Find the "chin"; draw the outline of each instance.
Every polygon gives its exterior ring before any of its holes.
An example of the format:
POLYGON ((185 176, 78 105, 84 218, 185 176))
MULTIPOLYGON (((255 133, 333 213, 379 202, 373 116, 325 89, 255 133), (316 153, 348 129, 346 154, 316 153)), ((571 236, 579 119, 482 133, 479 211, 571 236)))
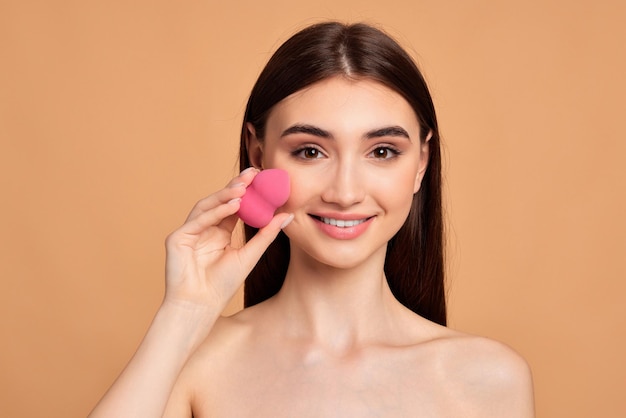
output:
POLYGON ((384 256, 386 252, 386 245, 382 248, 368 250, 361 248, 347 245, 344 243, 341 245, 333 245, 325 247, 322 251, 317 251, 310 249, 301 249, 301 253, 302 261, 306 260, 305 263, 311 265, 318 264, 321 269, 351 270, 359 267, 366 263, 374 261, 381 253, 384 264, 384 256))

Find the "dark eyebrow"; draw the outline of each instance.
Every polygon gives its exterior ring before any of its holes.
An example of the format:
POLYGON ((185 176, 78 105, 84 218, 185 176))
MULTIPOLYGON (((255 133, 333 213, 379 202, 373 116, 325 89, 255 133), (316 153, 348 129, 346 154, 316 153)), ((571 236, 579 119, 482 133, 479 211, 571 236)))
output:
MULTIPOLYGON (((293 134, 301 133, 323 138, 328 139, 334 139, 331 133, 316 126, 305 124, 297 124, 288 128, 281 133, 281 138, 293 134)), ((390 126, 372 130, 366 133, 364 137, 366 139, 372 139, 384 137, 404 137, 410 141, 411 139, 407 131, 403 128, 399 126, 390 126)))
POLYGON ((292 134, 301 133, 329 139, 333 137, 329 132, 317 127, 311 125, 303 124, 297 124, 288 128, 281 133, 281 138, 292 134))
POLYGON ((365 136, 366 139, 371 139, 383 137, 404 137, 410 140, 411 139, 407 131, 403 128, 399 126, 389 126, 378 129, 373 130, 368 132, 365 136))

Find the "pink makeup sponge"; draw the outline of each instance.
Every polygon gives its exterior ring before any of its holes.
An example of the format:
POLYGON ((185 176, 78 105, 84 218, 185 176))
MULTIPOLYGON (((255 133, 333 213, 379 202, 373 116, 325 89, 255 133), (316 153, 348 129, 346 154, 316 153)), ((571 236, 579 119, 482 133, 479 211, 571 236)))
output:
POLYGON ((286 171, 279 169, 266 169, 257 174, 247 189, 240 203, 240 208, 238 212, 239 218, 248 225, 257 228, 261 228, 267 225, 272 219, 276 210, 286 202, 290 193, 290 184, 289 177, 286 171))

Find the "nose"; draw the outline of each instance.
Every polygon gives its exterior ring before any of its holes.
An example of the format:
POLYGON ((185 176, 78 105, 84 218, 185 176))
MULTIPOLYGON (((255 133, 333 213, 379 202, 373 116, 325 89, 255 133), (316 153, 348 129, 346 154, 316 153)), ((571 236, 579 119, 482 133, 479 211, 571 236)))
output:
POLYGON ((321 196, 322 200, 327 203, 335 204, 342 208, 347 208, 363 201, 365 196, 364 179, 363 173, 360 173, 358 165, 350 161, 343 161, 336 164, 333 169, 329 170, 327 174, 328 176, 327 186, 321 196))

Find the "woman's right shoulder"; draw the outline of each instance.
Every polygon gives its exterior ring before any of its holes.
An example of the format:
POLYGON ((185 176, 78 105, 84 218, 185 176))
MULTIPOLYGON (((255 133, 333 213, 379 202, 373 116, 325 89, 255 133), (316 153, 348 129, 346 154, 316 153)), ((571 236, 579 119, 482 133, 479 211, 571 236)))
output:
POLYGON ((214 324, 209 334, 187 361, 180 374, 172 392, 169 402, 166 416, 192 416, 186 413, 191 410, 197 411, 206 408, 205 404, 211 402, 211 393, 219 393, 219 388, 225 378, 231 375, 231 367, 237 360, 237 356, 241 354, 242 347, 246 347, 253 326, 246 314, 241 312, 232 316, 222 316, 214 324))
POLYGON ((223 352, 225 354, 232 353, 234 349, 244 343, 249 338, 254 328, 253 323, 254 319, 247 310, 242 310, 230 316, 222 316, 218 318, 210 332, 205 339, 200 345, 193 357, 215 356, 223 352))
POLYGON ((227 365, 229 364, 228 357, 232 354, 232 350, 237 348, 245 338, 247 326, 245 322, 232 317, 220 317, 214 324, 209 334, 187 361, 178 377, 170 396, 164 417, 190 417, 195 415, 206 407, 207 403, 211 403, 210 393, 215 392, 224 376, 228 375, 227 365))

